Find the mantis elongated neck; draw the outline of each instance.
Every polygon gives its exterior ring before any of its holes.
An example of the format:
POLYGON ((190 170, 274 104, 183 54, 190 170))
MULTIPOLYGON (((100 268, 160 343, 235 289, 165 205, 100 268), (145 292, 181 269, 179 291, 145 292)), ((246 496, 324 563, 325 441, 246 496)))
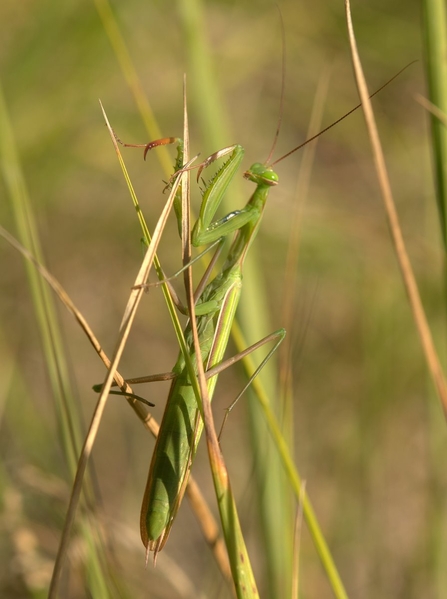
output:
POLYGON ((263 183, 259 183, 244 210, 250 210, 252 217, 249 222, 239 229, 236 235, 223 268, 225 271, 237 264, 242 268, 246 255, 258 231, 262 217, 263 212, 265 205, 271 186, 263 183))

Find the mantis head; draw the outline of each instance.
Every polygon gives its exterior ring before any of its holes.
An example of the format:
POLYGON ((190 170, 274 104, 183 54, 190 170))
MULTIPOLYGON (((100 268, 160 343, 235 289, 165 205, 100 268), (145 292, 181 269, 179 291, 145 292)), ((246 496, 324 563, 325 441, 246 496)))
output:
POLYGON ((262 185, 273 186, 277 185, 279 181, 278 175, 269 167, 261 163, 255 163, 244 173, 244 177, 249 180, 252 181, 258 185, 262 185))

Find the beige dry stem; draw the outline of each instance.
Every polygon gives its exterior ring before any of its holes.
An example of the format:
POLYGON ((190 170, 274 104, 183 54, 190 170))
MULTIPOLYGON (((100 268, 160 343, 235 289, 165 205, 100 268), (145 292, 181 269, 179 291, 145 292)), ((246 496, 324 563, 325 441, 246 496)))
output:
POLYGON ((397 212, 393 198, 383 153, 365 80, 357 48, 352 21, 349 0, 345 0, 347 22, 353 63, 359 94, 361 100, 370 139, 380 187, 394 247, 417 329, 428 366, 446 418, 447 420, 447 388, 444 376, 425 314, 415 278, 408 255, 402 233, 397 212))

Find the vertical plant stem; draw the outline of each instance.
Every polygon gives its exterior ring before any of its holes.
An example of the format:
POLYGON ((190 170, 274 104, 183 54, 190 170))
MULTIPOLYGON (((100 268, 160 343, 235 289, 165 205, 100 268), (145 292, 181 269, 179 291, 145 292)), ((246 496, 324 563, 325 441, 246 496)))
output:
MULTIPOLYGON (((434 180, 442 238, 444 246, 444 303, 447 308, 447 127, 446 123, 447 109, 447 19, 445 0, 423 0, 423 39, 425 67, 429 100, 435 110, 428 113, 431 131, 431 146, 434 180), (437 115, 438 111, 445 117, 443 121, 437 115)), ((445 486, 444 482, 445 465, 441 448, 444 435, 438 421, 438 412, 434 406, 430 406, 428 415, 430 428, 430 451, 432 467, 430 477, 430 486, 432 502, 427 530, 427 552, 430 557, 428 561, 432 564, 431 571, 440 597, 447 586, 447 575, 445 566, 447 551, 446 531, 447 523, 447 514, 445 506, 445 486)))
MULTIPOLYGON (((431 103, 440 109, 443 113, 447 114, 447 19, 445 0, 423 0, 423 32, 424 54, 428 93, 431 103)), ((435 184, 441 229, 445 252, 447 248, 447 128, 433 113, 429 113, 432 138, 432 156, 435 184)))

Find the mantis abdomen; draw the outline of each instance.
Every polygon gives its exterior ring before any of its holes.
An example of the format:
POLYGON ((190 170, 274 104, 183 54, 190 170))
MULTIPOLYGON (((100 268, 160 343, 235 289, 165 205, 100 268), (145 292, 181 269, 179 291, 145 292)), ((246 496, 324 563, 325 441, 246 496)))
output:
MULTIPOLYGON (((203 424, 182 355, 181 353, 173 370, 178 374, 172 383, 150 466, 141 512, 140 525, 141 538, 145 547, 157 552, 162 548, 169 534, 172 522, 184 495, 191 465, 194 458, 203 428, 203 424)), ((201 316, 197 319, 199 328, 202 357, 206 371, 222 361, 229 337, 231 326, 240 296, 241 280, 239 267, 234 266, 227 271, 222 284, 221 274, 209 284, 201 296, 201 301, 213 302, 220 307, 214 313, 201 316)), ((217 381, 217 374, 208 380, 208 392, 211 400, 217 381)), ((186 333, 186 339, 190 347, 189 328, 186 333)))

